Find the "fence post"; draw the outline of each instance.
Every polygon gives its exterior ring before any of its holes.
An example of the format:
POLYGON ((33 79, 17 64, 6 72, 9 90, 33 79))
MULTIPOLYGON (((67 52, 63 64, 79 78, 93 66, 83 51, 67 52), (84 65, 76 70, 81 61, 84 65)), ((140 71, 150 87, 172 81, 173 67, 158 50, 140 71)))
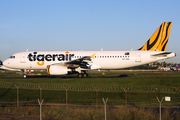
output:
POLYGON ((68 93, 69 87, 67 88, 64 86, 63 86, 66 91, 66 108, 67 110, 68 102, 68 93))
POLYGON ((40 106, 40 120, 42 120, 42 106, 44 99, 41 101, 40 102, 38 98, 38 102, 40 106))
POLYGON ((158 88, 155 89, 159 94, 158 98, 160 99, 161 91, 162 88, 161 87, 159 91, 158 88))
POLYGON ((19 107, 19 90, 18 90, 20 86, 21 85, 17 86, 15 83, 15 85, 17 89, 17 107, 19 107))
POLYGON ((95 89, 97 88, 94 88, 96 92, 96 108, 97 110, 98 100, 98 92, 100 89, 101 88, 95 89))
POLYGON ((161 102, 158 97, 156 97, 159 103, 159 112, 160 120, 161 120, 161 104, 164 98, 164 96, 161 100, 161 102))
POLYGON ((105 102, 104 98, 102 98, 104 105, 105 116, 105 120, 106 120, 106 106, 108 99, 108 97, 105 102))
POLYGON ((125 93, 125 108, 127 105, 127 91, 129 90, 129 86, 127 89, 123 88, 123 89, 125 93))
POLYGON ((43 86, 41 87, 38 86, 40 90, 40 101, 42 101, 42 90, 43 86))

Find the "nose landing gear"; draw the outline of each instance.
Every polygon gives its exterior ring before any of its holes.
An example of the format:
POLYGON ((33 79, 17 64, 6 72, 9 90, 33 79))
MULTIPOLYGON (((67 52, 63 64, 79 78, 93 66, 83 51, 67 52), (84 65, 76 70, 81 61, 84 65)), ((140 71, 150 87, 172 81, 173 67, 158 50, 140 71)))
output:
POLYGON ((26 69, 25 69, 21 71, 25 72, 24 73, 24 76, 22 77, 26 78, 26 69))
POLYGON ((25 78, 26 78, 26 75, 22 76, 25 78))

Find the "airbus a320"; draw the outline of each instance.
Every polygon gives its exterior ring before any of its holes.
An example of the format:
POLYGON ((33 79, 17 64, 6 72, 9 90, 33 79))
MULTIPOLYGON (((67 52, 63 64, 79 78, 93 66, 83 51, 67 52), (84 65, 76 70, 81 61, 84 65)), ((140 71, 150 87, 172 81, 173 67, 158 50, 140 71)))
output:
POLYGON ((176 55, 174 52, 166 51, 166 49, 168 41, 171 28, 172 22, 163 22, 160 26, 145 44, 140 48, 136 50, 111 51, 29 51, 16 53, 14 54, 9 58, 3 62, 3 65, 9 68, 17 69, 21 69, 24 73, 24 77, 26 77, 26 70, 31 70, 31 69, 35 70, 37 69, 41 70, 46 69, 49 75, 58 75, 77 74, 78 78, 84 77, 88 77, 88 75, 86 71, 91 70, 115 70, 124 68, 128 68, 145 64, 162 60, 174 57, 176 55))

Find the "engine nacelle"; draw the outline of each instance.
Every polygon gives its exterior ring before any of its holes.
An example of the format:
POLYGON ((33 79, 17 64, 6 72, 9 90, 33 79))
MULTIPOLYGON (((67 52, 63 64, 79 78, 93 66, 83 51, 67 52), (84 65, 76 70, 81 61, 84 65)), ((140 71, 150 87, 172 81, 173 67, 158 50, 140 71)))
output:
POLYGON ((48 65, 47 67, 47 71, 49 75, 64 75, 68 74, 68 70, 66 66, 56 65, 48 65))

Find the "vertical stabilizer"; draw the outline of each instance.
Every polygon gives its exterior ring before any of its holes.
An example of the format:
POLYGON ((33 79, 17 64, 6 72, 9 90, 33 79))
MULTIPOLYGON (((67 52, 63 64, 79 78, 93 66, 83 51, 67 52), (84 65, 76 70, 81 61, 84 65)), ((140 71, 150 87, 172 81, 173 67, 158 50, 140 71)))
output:
POLYGON ((163 22, 160 26, 150 38, 144 45, 144 46, 137 50, 152 51, 166 51, 166 49, 170 33, 172 22, 163 22))

